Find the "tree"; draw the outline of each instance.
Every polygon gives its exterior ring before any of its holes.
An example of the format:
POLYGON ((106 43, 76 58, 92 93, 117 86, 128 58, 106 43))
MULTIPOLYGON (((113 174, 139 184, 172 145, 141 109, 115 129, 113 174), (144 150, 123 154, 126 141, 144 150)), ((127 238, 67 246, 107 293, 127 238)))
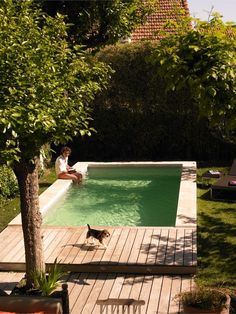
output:
POLYGON ((160 42, 151 58, 153 64, 157 65, 157 72, 167 80, 168 90, 180 90, 188 88, 190 92, 190 106, 197 105, 201 114, 209 119, 210 125, 219 134, 225 138, 230 139, 235 139, 236 121, 236 82, 235 78, 236 62, 236 26, 232 23, 223 23, 218 13, 214 15, 208 22, 202 22, 198 20, 194 28, 184 27, 179 28, 179 33, 175 36, 170 36, 165 38, 160 42))
POLYGON ((70 23, 69 36, 72 42, 76 42, 84 45, 90 48, 95 48, 107 44, 113 44, 121 38, 130 34, 131 31, 139 24, 144 21, 147 16, 152 12, 154 4, 157 0, 111 0, 91 0, 69 1, 59 0, 55 1, 45 0, 40 0, 43 5, 43 10, 53 16, 58 12, 67 16, 68 23, 70 23))
POLYGON ((47 143, 65 143, 77 134, 90 134, 91 130, 89 125, 90 117, 90 110, 88 105, 95 95, 104 85, 108 76, 109 68, 101 63, 93 61, 77 46, 70 48, 66 40, 67 34, 67 28, 62 16, 58 15, 54 18, 44 15, 40 9, 32 5, 32 1, 26 0, 17 1, 11 0, 2 0, 0 6, 0 146, 1 151, 0 162, 6 163, 13 168, 19 184, 21 205, 22 223, 25 247, 27 281, 30 286, 32 279, 32 271, 39 271, 44 269, 44 263, 42 254, 41 231, 42 218, 39 210, 38 191, 38 163, 41 147, 47 143))

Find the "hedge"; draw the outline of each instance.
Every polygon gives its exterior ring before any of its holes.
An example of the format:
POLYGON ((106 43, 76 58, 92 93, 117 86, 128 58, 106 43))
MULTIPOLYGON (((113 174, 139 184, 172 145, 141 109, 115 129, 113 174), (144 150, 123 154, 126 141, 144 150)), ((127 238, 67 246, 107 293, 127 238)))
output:
POLYGON ((97 132, 90 137, 74 140, 71 144, 74 155, 81 160, 101 160, 105 161, 114 160, 215 160, 232 160, 235 155, 235 146, 224 141, 212 133, 205 118, 200 118, 198 110, 188 90, 165 93, 165 82, 163 78, 156 75, 156 70, 148 60, 157 44, 146 42, 142 42, 138 44, 126 44, 107 47, 96 56, 100 60, 110 65, 114 70, 109 87, 98 96, 92 104, 93 112, 93 126, 97 132))

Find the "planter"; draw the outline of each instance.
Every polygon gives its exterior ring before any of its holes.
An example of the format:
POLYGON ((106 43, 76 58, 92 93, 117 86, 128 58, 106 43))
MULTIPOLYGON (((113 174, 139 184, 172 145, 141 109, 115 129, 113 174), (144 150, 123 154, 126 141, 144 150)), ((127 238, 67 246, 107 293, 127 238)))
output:
POLYGON ((60 299, 55 299, 47 297, 41 297, 21 296, 3 296, 5 297, 0 297, 0 301, 1 303, 0 307, 0 311, 18 313, 35 313, 39 312, 55 314, 61 314, 63 313, 61 301, 60 299))
POLYGON ((46 297, 40 296, 18 295, 8 295, 0 296, 0 311, 18 313, 36 313, 53 314, 69 314, 69 307, 68 288, 68 284, 62 284, 62 291, 56 291, 50 296, 46 297))
POLYGON ((231 300, 229 295, 226 295, 227 299, 226 303, 226 307, 225 307, 222 309, 217 310, 213 310, 201 309, 194 307, 183 305, 183 313, 188 314, 194 313, 197 314, 229 314, 230 304, 230 300, 231 300))

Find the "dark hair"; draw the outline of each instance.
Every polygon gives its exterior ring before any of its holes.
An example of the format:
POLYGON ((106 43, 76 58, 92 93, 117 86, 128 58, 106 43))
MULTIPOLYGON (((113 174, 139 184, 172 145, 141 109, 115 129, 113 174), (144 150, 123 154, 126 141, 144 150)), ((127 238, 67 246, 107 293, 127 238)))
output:
POLYGON ((68 151, 71 155, 71 149, 69 147, 65 146, 66 147, 62 147, 61 152, 62 155, 65 151, 68 151))

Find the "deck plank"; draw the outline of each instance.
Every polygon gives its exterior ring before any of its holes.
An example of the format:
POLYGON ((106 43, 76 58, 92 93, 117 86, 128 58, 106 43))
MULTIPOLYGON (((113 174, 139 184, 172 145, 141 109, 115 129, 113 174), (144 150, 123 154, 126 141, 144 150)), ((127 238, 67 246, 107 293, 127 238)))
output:
POLYGON ((166 260, 167 247, 169 234, 169 230, 167 229, 162 229, 161 232, 161 237, 159 243, 156 259, 156 264, 164 264, 165 258, 166 260))
POLYGON ((24 250, 21 249, 24 247, 24 242, 23 237, 16 237, 17 241, 16 243, 14 240, 14 249, 11 250, 6 253, 5 258, 4 256, 1 260, 3 263, 13 259, 17 259, 17 256, 24 254, 24 250))
MULTIPOLYGON (((56 239, 62 237, 63 237, 64 233, 58 229, 54 228, 55 229, 47 229, 43 230, 43 238, 44 256, 46 261, 51 252, 53 247, 56 245, 57 245, 56 239)), ((59 239, 58 240, 59 242, 59 239)))
POLYGON ((102 257, 100 261, 100 263, 104 263, 110 261, 114 251, 119 239, 121 232, 121 228, 115 228, 115 229, 111 237, 111 239, 107 248, 102 257))
POLYGON ((147 306, 147 313, 157 313, 158 306, 159 306, 161 290, 163 278, 163 276, 154 276, 149 298, 149 300, 147 306))
POLYGON ((150 248, 151 242, 153 231, 153 229, 146 229, 142 242, 139 254, 137 261, 138 264, 145 264, 147 259, 148 253, 150 248))
POLYGON ((185 230, 184 241, 184 265, 192 265, 193 261, 193 258, 192 253, 193 255, 192 246, 192 234, 191 230, 185 230))
POLYGON ((110 293, 115 282, 115 280, 117 276, 113 273, 108 273, 104 284, 100 293, 98 299, 105 299, 109 298, 110 293))
POLYGON ((112 288, 109 295, 109 298, 119 298, 120 293, 124 282, 124 276, 123 276, 120 274, 119 273, 115 280, 112 288))
MULTIPOLYGON (((43 243, 42 244, 44 252, 44 257, 46 261, 45 255, 46 257, 47 253, 47 250, 50 250, 51 246, 51 242, 53 241, 56 236, 55 237, 54 232, 58 232, 55 234, 59 234, 60 231, 55 229, 56 228, 51 229, 51 228, 49 229, 45 228, 47 229, 43 229, 42 232, 43 243), (51 241, 50 237, 51 235, 52 239, 51 241)), ((16 262, 20 262, 25 261, 25 251, 24 246, 23 248, 17 258, 15 258, 16 262)), ((23 244, 21 245, 25 246, 23 244)))
MULTIPOLYGON (((179 303, 174 302, 173 297, 180 292, 192 289, 194 284, 193 277, 189 276, 168 276, 158 275, 150 276, 130 274, 129 275, 109 273, 71 273, 64 278, 68 285, 70 309, 72 314, 100 314, 100 307, 96 303, 97 300, 112 298, 133 298, 139 300, 141 299, 145 301, 145 305, 142 308, 142 314, 179 314, 183 312, 179 308, 179 303)), ((9 293, 16 284, 25 274, 21 272, 0 272, 0 289, 4 288, 9 293)))
POLYGON ((152 236, 151 242, 147 258, 147 264, 153 265, 154 263, 155 265, 157 251, 159 244, 161 233, 161 229, 154 229, 152 236))
POLYGON ((63 232, 63 236, 58 235, 58 237, 53 242, 53 246, 51 251, 49 255, 46 260, 47 263, 52 263, 57 259, 59 262, 61 258, 61 252, 62 252, 64 247, 67 243, 71 237, 73 233, 73 229, 72 231, 69 227, 64 234, 63 232))
POLYGON ((23 238, 22 229, 20 228, 7 227, 2 237, 2 233, 0 234, 1 238, 0 245, 0 261, 1 261, 5 258, 8 253, 12 251, 12 247, 13 249, 23 238))
POLYGON ((149 300, 152 286, 152 284, 154 276, 145 276, 144 279, 141 290, 139 298, 141 300, 146 300, 145 304, 142 308, 142 310, 144 313, 148 313, 147 310, 149 304, 149 300))
POLYGON ((66 264, 74 263, 73 262, 74 260, 78 254, 79 251, 81 246, 82 241, 86 238, 85 237, 87 231, 84 229, 82 229, 80 235, 78 235, 77 240, 76 238, 72 248, 70 252, 63 262, 66 264))
POLYGON ((133 280, 133 276, 131 275, 126 275, 123 283, 119 297, 120 298, 128 298, 130 294, 132 286, 133 280))
MULTIPOLYGON (((195 273, 197 261, 196 228, 139 227, 109 227, 111 236, 106 239, 107 247, 88 244, 85 243, 85 236, 87 231, 87 227, 42 227, 44 255, 46 264, 52 264, 56 259, 65 266, 67 270, 89 272, 123 272, 128 273, 130 264, 133 268, 133 272, 152 274, 161 274, 162 269, 167 274, 184 274, 195 273)), ((23 270, 25 261, 23 237, 21 228, 14 226, 5 228, 4 233, 0 233, 0 243, 2 246, 2 251, 0 254, 0 270, 23 270)))
POLYGON ((46 250, 45 253, 45 261, 48 263, 53 256, 54 260, 58 257, 56 252, 55 254, 55 252, 58 248, 59 247, 61 242, 65 240, 64 239, 65 236, 68 232, 68 230, 66 229, 60 231, 59 229, 56 229, 56 232, 53 232, 54 237, 50 243, 50 244, 46 250))
POLYGON ((78 239, 82 234, 83 230, 81 229, 75 229, 74 233, 73 231, 71 235, 72 236, 68 239, 67 243, 64 244, 63 247, 62 251, 60 252, 60 256, 59 256, 61 263, 64 263, 67 257, 71 255, 71 252, 74 246, 74 245, 78 239))
POLYGON ((141 291, 145 276, 142 275, 138 276, 136 275, 134 278, 130 294, 130 298, 136 299, 140 299, 140 295, 141 291))
POLYGON ((130 253, 133 245, 133 243, 137 233, 137 229, 130 229, 130 230, 129 234, 126 240, 126 242, 123 248, 122 254, 120 255, 119 262, 123 264, 128 262, 130 253))
POLYGON ((114 251, 111 257, 110 262, 115 263, 117 264, 120 257, 122 253, 123 249, 124 246, 128 235, 130 230, 129 228, 124 228, 126 229, 121 229, 121 234, 118 242, 114 249, 114 251))
POLYGON ((95 306, 94 301, 98 299, 99 294, 102 288, 107 277, 107 275, 102 273, 99 273, 96 281, 90 294, 87 299, 87 302, 85 303, 83 308, 81 312, 83 314, 88 314, 93 313, 93 310, 95 306))
MULTIPOLYGON (((99 295, 98 298, 98 300, 101 300, 109 298, 110 291, 111 291, 114 284, 115 283, 116 275, 109 273, 106 278, 99 295)), ((100 314, 100 308, 99 306, 95 304, 93 311, 93 314, 100 314)))
POLYGON ((157 313, 161 313, 160 314, 164 313, 168 313, 169 309, 169 303, 171 292, 172 277, 168 276, 164 276, 163 279, 161 292, 159 305, 157 313))
MULTIPOLYGON (((91 272, 88 276, 86 282, 88 283, 85 285, 83 285, 83 287, 80 293, 71 310, 71 314, 75 314, 82 313, 83 309, 94 286, 97 278, 97 275, 95 275, 92 273, 91 272)), ((87 314, 89 314, 88 311, 87 314)))
POLYGON ((76 302, 76 301, 79 297, 82 290, 84 286, 88 284, 87 281, 87 279, 89 275, 88 273, 79 273, 75 279, 74 277, 73 283, 70 290, 69 295, 70 309, 72 310, 76 302))
POLYGON ((145 229, 143 228, 138 228, 138 231, 135 239, 133 243, 133 245, 129 258, 128 262, 131 263, 136 264, 138 259, 139 253, 142 245, 143 237, 144 239, 145 229))
POLYGON ((176 295, 178 295, 181 291, 181 281, 179 277, 175 276, 173 276, 172 279, 171 291, 170 295, 169 306, 169 312, 172 314, 178 314, 180 310, 180 305, 178 301, 177 303, 176 295))
POLYGON ((174 264, 177 265, 182 265, 184 260, 184 229, 177 229, 177 235, 175 251, 175 259, 174 264))
POLYGON ((165 265, 173 265, 175 259, 176 243, 176 229, 170 229, 169 234, 167 246, 166 255, 165 262, 164 260, 165 265))

